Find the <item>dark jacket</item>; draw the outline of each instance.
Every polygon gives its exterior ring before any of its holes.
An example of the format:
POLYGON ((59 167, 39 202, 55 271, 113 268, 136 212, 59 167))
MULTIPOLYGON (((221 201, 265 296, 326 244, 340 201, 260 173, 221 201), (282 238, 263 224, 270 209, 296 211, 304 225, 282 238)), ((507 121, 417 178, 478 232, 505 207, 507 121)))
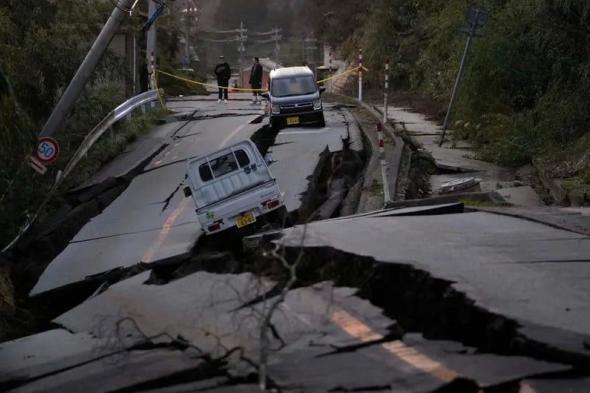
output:
POLYGON ((221 63, 216 66, 214 72, 217 77, 217 81, 220 82, 228 82, 231 77, 231 69, 228 63, 224 62, 225 63, 221 63))
POLYGON ((262 65, 259 63, 254 63, 251 69, 250 80, 249 82, 251 86, 257 87, 261 87, 262 83, 263 71, 262 65))

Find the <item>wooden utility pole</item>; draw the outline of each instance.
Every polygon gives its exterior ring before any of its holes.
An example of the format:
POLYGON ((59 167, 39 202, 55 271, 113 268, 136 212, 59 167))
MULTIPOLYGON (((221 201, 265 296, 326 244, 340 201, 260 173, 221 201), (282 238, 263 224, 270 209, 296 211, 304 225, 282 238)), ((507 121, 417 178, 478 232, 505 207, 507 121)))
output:
POLYGON ((449 104, 442 128, 441 138, 439 142, 439 146, 442 146, 451 117, 452 111, 461 82, 463 77, 469 51, 473 38, 478 35, 478 29, 484 26, 487 21, 487 14, 484 10, 470 8, 467 13, 467 19, 468 27, 461 30, 468 35, 460 65, 452 92, 449 104))
POLYGON ((52 136, 62 127, 65 119, 72 109, 110 44, 114 36, 119 29, 124 18, 131 10, 134 0, 119 0, 111 15, 74 76, 57 104, 43 128, 39 136, 41 137, 52 136))
MULTIPOLYGON (((148 74, 148 88, 153 89, 155 88, 154 84, 155 76, 154 74, 157 61, 157 23, 154 21, 151 25, 147 31, 146 44, 146 62, 148 74)), ((152 17, 156 13, 158 5, 154 0, 148 0, 148 19, 152 17)))

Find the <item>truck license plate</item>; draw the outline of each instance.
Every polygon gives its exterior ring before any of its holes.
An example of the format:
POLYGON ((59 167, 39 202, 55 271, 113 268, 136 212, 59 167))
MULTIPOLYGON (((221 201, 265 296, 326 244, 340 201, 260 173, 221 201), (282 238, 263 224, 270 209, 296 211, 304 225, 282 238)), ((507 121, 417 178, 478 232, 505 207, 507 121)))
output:
POLYGON ((252 212, 248 212, 239 217, 236 221, 236 227, 241 228, 256 222, 256 218, 252 212))
POLYGON ((300 124, 300 120, 298 116, 294 116, 296 117, 288 117, 287 120, 287 125, 295 125, 300 124))

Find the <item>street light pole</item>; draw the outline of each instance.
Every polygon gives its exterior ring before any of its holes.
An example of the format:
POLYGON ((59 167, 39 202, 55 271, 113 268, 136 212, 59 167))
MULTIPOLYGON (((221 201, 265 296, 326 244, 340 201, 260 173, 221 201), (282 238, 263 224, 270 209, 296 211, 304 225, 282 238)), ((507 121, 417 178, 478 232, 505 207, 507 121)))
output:
POLYGON ((130 10, 135 0, 119 0, 117 5, 74 76, 50 116, 39 135, 40 137, 51 136, 62 126, 65 119, 72 109, 105 52, 117 31, 118 31, 126 13, 126 10, 130 10))

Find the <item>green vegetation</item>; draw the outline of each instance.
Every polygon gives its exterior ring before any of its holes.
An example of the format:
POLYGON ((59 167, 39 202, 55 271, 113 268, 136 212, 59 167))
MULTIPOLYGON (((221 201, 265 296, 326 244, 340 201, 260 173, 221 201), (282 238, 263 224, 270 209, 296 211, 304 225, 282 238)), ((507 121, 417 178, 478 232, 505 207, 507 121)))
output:
POLYGON ((461 199, 459 202, 463 203, 466 207, 477 208, 483 208, 504 207, 511 207, 512 205, 508 203, 497 203, 491 200, 485 200, 469 198, 464 198, 466 199, 461 199))
MULTIPOLYGON (((4 159, 0 168, 0 249, 12 238, 52 184, 56 172, 52 171, 44 177, 38 176, 27 166, 26 159, 31 152, 37 135, 63 90, 82 60, 108 13, 108 7, 101 7, 86 1, 66 0, 58 3, 41 0, 11 0, 3 2, 0 10, 0 155, 4 159)), ((62 149, 62 156, 56 166, 61 168, 89 130, 89 125, 94 125, 124 98, 120 84, 124 76, 121 70, 121 60, 109 53, 102 63, 94 79, 81 98, 58 138, 62 149)))
MULTIPOLYGON (((577 145, 577 141, 588 133, 590 114, 590 3, 583 0, 493 0, 484 2, 490 17, 482 37, 475 39, 454 117, 466 124, 456 136, 471 139, 479 148, 483 158, 509 166, 519 166, 539 157, 553 157, 556 152, 568 151, 577 145)), ((430 96, 440 104, 435 113, 444 109, 449 97, 465 42, 465 36, 457 30, 465 24, 465 10, 475 2, 464 0, 435 1, 377 0, 366 3, 349 0, 304 0, 301 5, 314 29, 326 40, 340 48, 343 54, 353 61, 359 48, 364 48, 366 66, 372 71, 367 75, 369 87, 381 88, 383 62, 388 58, 392 61, 393 88, 430 96)))
MULTIPOLYGON (((125 81, 129 70, 124 59, 110 52, 105 55, 99 66, 63 127, 56 136, 61 146, 60 157, 45 176, 38 175, 28 166, 27 158, 32 152, 37 135, 113 9, 112 3, 87 0, 62 0, 58 2, 47 0, 5 0, 0 5, 0 154, 2 161, 0 168, 0 250, 16 235, 28 216, 34 213, 47 191, 51 188, 58 170, 62 169, 88 132, 111 110, 125 100, 125 81)), ((137 133, 148 128, 155 119, 140 117, 128 128, 116 130, 114 138, 106 135, 93 149, 63 187, 64 191, 80 183, 123 148, 137 133)), ((126 19, 126 29, 139 29, 142 22, 141 18, 126 19)), ((60 203, 59 198, 48 209, 47 214, 60 203)), ((169 35, 162 33, 161 40, 170 40, 169 35)))
POLYGON ((372 196, 381 196, 384 194, 382 182, 378 178, 374 178, 371 184, 369 191, 372 196))
POLYGON ((83 182, 98 171, 102 165, 110 161, 124 151, 126 147, 140 136, 153 129, 167 112, 164 110, 154 110, 150 112, 141 113, 134 116, 131 121, 123 121, 115 125, 113 131, 107 132, 93 147, 86 157, 80 163, 74 171, 64 187, 65 190, 78 185, 83 182))
MULTIPOLYGON (((209 94, 204 86, 184 81, 164 75, 160 74, 158 80, 158 86, 164 90, 166 94, 170 96, 187 95, 205 95, 209 94)), ((161 70, 170 74, 190 80, 200 82, 206 82, 205 79, 194 72, 188 71, 177 70, 170 66, 161 66, 161 70)))

